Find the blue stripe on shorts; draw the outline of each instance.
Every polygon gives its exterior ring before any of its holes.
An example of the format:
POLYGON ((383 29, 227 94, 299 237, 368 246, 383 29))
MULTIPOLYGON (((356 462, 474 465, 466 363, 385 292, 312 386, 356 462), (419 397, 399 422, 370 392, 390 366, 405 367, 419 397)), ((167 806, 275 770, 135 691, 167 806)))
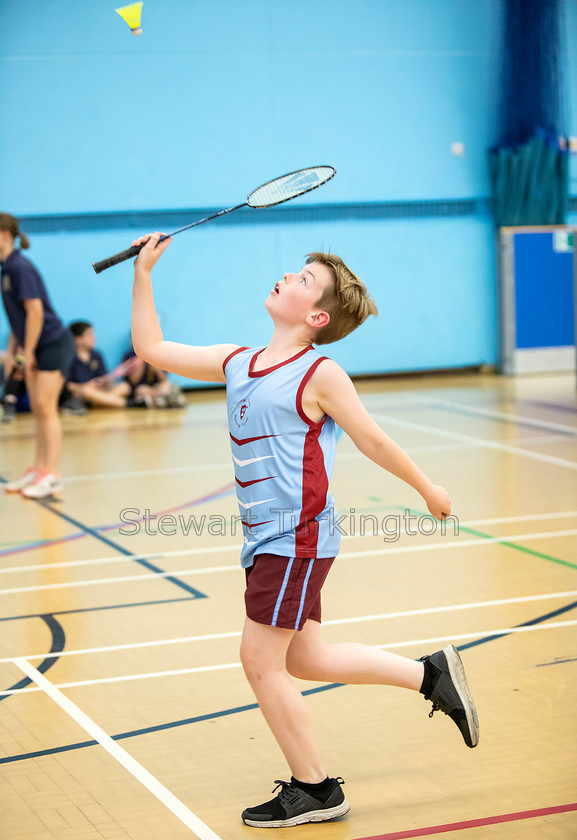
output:
POLYGON ((299 610, 295 624, 295 629, 298 629, 299 624, 301 616, 303 611, 309 578, 311 574, 314 562, 314 558, 309 560, 309 565, 303 585, 303 587, 299 610))
POLYGON ((286 570, 284 578, 278 598, 276 603, 272 621, 270 626, 276 626, 279 612, 281 607, 283 598, 285 593, 293 563, 295 558, 291 558, 286 570))

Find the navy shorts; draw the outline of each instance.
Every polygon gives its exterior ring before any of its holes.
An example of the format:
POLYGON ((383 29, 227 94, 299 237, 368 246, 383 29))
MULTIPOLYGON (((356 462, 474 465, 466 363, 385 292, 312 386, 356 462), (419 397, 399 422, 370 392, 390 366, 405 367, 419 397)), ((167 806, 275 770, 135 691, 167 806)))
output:
POLYGON ((258 623, 288 629, 302 630, 307 619, 321 622, 321 589, 335 558, 313 558, 303 559, 267 554, 260 554, 255 557, 253 565, 246 570, 246 582, 245 601, 247 617, 258 623))
POLYGON ((61 335, 56 339, 40 347, 36 347, 36 358, 38 371, 47 371, 60 370, 66 380, 75 354, 75 345, 73 337, 69 330, 65 329, 61 335))

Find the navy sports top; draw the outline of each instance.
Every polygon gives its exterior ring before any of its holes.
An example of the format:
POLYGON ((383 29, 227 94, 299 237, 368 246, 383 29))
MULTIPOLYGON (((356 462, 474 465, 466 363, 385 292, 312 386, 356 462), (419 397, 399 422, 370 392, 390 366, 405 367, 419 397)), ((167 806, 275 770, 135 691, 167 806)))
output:
POLYGON ((84 361, 76 354, 73 360, 68 376, 68 382, 81 384, 90 381, 95 378, 107 375, 107 369, 102 353, 92 348, 89 352, 90 356, 87 362, 84 361))
POLYGON ((14 250, 2 264, 1 273, 1 289, 3 302, 11 329, 19 345, 23 347, 25 339, 25 332, 26 312, 23 301, 29 299, 41 299, 44 312, 44 320, 37 347, 41 347, 59 338, 62 334, 65 328, 52 306, 42 278, 34 265, 17 250, 14 250))

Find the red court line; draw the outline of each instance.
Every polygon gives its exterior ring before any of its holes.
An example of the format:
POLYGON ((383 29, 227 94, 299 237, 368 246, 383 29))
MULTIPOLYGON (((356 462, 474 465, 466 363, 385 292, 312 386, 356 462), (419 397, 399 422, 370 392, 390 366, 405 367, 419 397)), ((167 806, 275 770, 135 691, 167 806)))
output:
POLYGON ((478 819, 416 829, 402 831, 362 838, 357 840, 403 840, 407 838, 422 837, 431 835, 508 822, 573 811, 577 811, 577 802, 565 805, 553 806, 529 811, 525 811, 478 819))

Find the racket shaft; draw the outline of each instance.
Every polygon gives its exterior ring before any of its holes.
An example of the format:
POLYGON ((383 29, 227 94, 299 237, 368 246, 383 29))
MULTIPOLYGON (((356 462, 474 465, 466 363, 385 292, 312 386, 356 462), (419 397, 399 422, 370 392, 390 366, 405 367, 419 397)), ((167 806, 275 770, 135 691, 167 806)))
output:
POLYGON ((132 247, 103 260, 93 263, 93 268, 96 273, 99 273, 106 269, 129 259, 137 256, 144 245, 140 245, 138 246, 132 246, 132 247))
MULTIPOLYGON (((93 269, 97 274, 108 268, 138 255, 143 245, 138 246, 134 246, 108 258, 93 264, 93 269)), ((159 241, 162 241, 175 235, 223 215, 246 206, 246 202, 242 204, 222 210, 208 217, 196 221, 169 234, 163 235, 159 241)))
POLYGON ((212 215, 196 221, 177 230, 169 234, 167 234, 161 237, 160 242, 167 238, 174 236, 179 233, 183 232, 218 217, 246 206, 246 202, 242 204, 222 210, 212 215))

